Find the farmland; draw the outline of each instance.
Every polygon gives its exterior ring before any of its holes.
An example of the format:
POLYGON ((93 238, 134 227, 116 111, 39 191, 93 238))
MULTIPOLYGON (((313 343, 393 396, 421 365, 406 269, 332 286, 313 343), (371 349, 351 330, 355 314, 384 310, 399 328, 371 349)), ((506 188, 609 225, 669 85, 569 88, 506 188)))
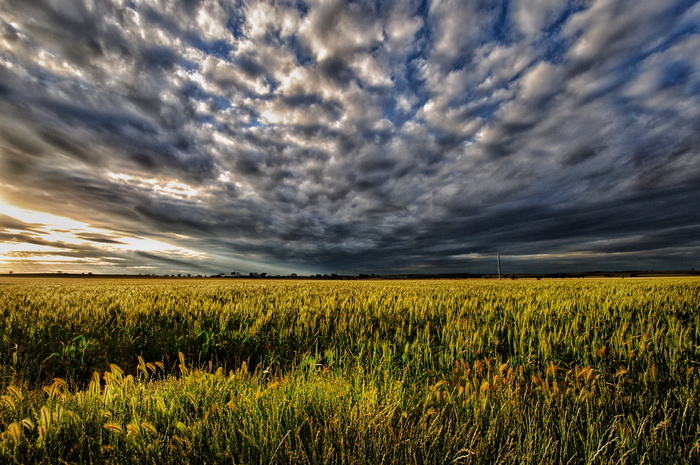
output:
POLYGON ((0 278, 0 463, 316 464, 531 463, 700 463, 700 280, 694 278, 544 280, 327 281, 75 279, 36 279, 0 278))

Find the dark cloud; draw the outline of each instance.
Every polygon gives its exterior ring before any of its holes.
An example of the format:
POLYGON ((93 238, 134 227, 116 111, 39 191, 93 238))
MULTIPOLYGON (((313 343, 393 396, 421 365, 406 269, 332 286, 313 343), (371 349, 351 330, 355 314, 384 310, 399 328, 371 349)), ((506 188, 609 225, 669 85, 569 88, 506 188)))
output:
POLYGON ((179 60, 179 55, 167 46, 146 47, 141 53, 141 66, 147 69, 155 69, 161 71, 172 71, 179 60))
POLYGON ((59 131, 49 128, 42 128, 39 133, 40 137, 57 151, 66 155, 77 158, 87 163, 92 164, 95 162, 94 158, 87 150, 82 147, 81 142, 59 131))
POLYGON ((93 234, 77 234, 77 238, 78 237, 87 241, 99 243, 104 244, 119 244, 123 246, 124 242, 107 237, 102 236, 93 234))
POLYGON ((8 229, 24 231, 30 231, 34 229, 37 225, 31 225, 17 219, 4 214, 0 214, 0 228, 4 229, 8 229))
POLYGON ((638 0, 457 2, 221 2, 213 0, 178 2, 31 2, 12 0, 0 3, 0 193, 7 204, 72 218, 104 229, 74 235, 82 244, 54 242, 9 214, 0 217, 3 229, 23 231, 19 236, 3 233, 2 240, 58 248, 103 270, 115 265, 156 269, 327 272, 490 271, 495 253, 500 252, 513 271, 693 266, 699 258, 697 199, 700 188, 700 61, 700 10, 696 2, 638 0), (133 248, 123 238, 150 238, 172 246, 176 253, 133 248))

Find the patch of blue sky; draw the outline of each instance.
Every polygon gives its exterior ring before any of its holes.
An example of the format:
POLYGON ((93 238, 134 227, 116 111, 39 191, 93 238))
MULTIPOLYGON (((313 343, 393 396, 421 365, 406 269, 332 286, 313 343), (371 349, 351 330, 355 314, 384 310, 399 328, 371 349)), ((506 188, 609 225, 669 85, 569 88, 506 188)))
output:
POLYGON ((246 18, 242 11, 242 8, 231 11, 228 19, 226 23, 226 27, 232 34, 236 40, 240 40, 245 38, 244 28, 246 23, 246 18))
POLYGON ((697 0, 677 0, 669 7, 669 13, 673 16, 679 16, 683 14, 688 10, 697 4, 697 0))
POLYGON ((659 42, 652 48, 647 51, 646 56, 650 55, 654 53, 663 52, 689 36, 700 34, 700 24, 696 23, 682 23, 675 29, 671 31, 659 42))
POLYGON ((289 3, 297 10, 297 11, 302 19, 306 17, 310 11, 310 9, 307 3, 302 0, 297 0, 299 1, 293 1, 289 3))
POLYGON ((679 60, 668 63, 664 68, 661 78, 660 85, 665 88, 684 84, 688 82, 692 76, 693 72, 693 68, 690 64, 683 60, 679 60))
POLYGON ((213 104, 213 109, 221 111, 222 110, 228 110, 232 106, 230 101, 227 97, 213 95, 211 97, 213 104))
POLYGON ((623 73, 627 75, 636 75, 638 64, 655 54, 662 53, 669 49, 685 38, 688 34, 677 31, 677 34, 671 34, 655 45, 646 49, 639 50, 637 53, 630 53, 621 61, 617 68, 617 73, 623 73))
POLYGON ((315 59, 301 42, 296 34, 292 34, 287 41, 287 45, 292 52, 295 56, 299 65, 304 67, 316 65, 316 61, 315 59))
POLYGON ((230 61, 231 57, 231 52, 235 50, 236 48, 225 40, 204 41, 200 36, 194 36, 191 40, 191 45, 197 49, 209 55, 225 60, 230 61))
POLYGON ((268 85, 269 89, 269 94, 273 94, 279 87, 279 84, 271 75, 267 74, 265 76, 265 83, 268 85))
POLYGON ((254 117, 250 119, 250 122, 248 126, 250 128, 255 128, 263 126, 263 122, 262 124, 256 117, 254 117))
POLYGON ((180 66, 188 73, 198 72, 201 68, 199 64, 195 62, 181 58, 179 62, 180 66))
POLYGON ((554 21, 544 27, 541 33, 541 40, 536 44, 542 55, 543 59, 548 62, 554 64, 561 64, 571 45, 579 37, 566 37, 562 34, 564 26, 566 25, 572 16, 586 9, 586 5, 581 0, 569 1, 567 6, 554 21))
POLYGON ((513 40, 513 36, 511 32, 512 29, 510 24, 511 22, 510 11, 510 2, 502 2, 499 8, 497 5, 498 11, 496 18, 491 27, 484 42, 495 42, 501 45, 506 46, 512 44, 513 40))
POLYGON ((181 94, 188 99, 199 101, 211 102, 214 110, 228 110, 232 105, 229 99, 223 96, 210 93, 204 90, 195 82, 190 81, 181 87, 181 94))
POLYGON ((416 15, 421 17, 422 21, 422 26, 416 33, 414 36, 414 52, 409 55, 408 59, 412 60, 419 57, 426 58, 429 50, 432 46, 433 41, 432 30, 429 24, 429 2, 426 0, 422 0, 418 9, 417 10, 416 15))

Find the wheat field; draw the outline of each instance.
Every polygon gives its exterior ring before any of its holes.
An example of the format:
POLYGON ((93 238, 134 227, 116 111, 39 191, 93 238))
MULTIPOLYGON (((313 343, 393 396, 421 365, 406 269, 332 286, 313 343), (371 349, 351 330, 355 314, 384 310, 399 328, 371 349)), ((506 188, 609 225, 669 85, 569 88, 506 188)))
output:
POLYGON ((559 463, 578 464, 700 463, 700 278, 521 280, 334 281, 206 279, 37 279, 14 277, 0 279, 0 463, 17 464, 190 464, 424 464, 559 463))

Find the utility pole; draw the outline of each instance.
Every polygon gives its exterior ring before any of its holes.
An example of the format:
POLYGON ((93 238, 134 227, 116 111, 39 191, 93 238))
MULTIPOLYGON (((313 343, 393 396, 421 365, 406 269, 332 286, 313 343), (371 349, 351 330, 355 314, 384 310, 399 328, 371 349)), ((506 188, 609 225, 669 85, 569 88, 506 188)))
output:
POLYGON ((501 277, 501 269, 500 254, 497 253, 498 272, 498 278, 500 281, 501 277))

